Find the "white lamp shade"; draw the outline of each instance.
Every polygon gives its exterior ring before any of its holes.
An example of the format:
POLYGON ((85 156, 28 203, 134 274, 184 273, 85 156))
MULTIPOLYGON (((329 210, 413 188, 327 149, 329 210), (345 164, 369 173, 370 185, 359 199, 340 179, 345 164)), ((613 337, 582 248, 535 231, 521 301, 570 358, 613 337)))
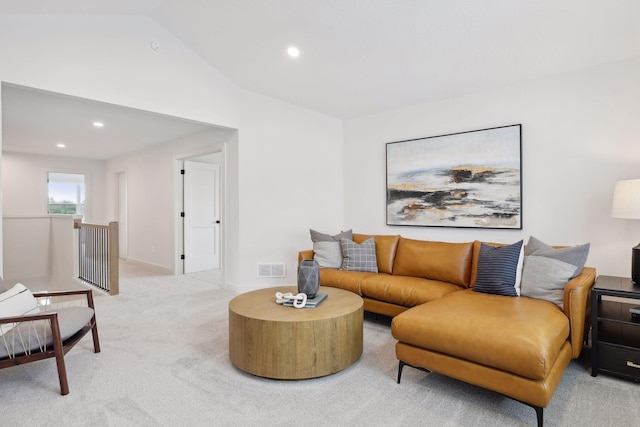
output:
POLYGON ((614 194, 611 215, 614 218, 619 218, 640 219, 640 179, 634 179, 630 180, 624 180, 616 182, 614 190, 614 194))

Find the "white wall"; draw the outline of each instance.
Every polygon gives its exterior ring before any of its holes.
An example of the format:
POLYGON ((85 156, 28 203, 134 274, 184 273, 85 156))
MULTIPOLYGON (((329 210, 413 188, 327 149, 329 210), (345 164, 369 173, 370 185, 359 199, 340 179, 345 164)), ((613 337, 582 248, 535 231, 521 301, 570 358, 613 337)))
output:
POLYGON ((571 245, 591 242, 591 249, 588 264, 597 268, 599 273, 629 276, 631 249, 640 239, 640 220, 610 219, 613 186, 616 180, 640 177, 640 61, 640 57, 631 60, 606 65, 489 92, 391 111, 387 113, 350 120, 345 123, 345 226, 364 233, 399 234, 408 237, 436 240, 457 241, 483 240, 488 241, 511 242, 533 235, 549 243, 571 245), (404 227, 385 226, 385 143, 518 123, 523 124, 523 230, 504 230, 404 227))
POLYGON ((81 173, 85 175, 86 196, 86 211, 85 222, 101 224, 106 224, 105 205, 105 185, 104 181, 105 161, 57 156, 46 156, 9 152, 3 152, 2 157, 2 188, 3 200, 2 209, 3 215, 47 215, 48 197, 47 172, 81 173))
POLYGON ((3 216, 4 237, 3 244, 3 255, 5 267, 3 279, 12 285, 11 281, 16 279, 49 277, 51 273, 51 217, 47 215, 22 217, 3 216))
MULTIPOLYGON (((0 252, 0 278, 4 277, 4 269, 3 252, 0 252)), ((3 182, 2 178, 3 168, 3 163, 4 162, 0 161, 0 189, 3 182)), ((0 102, 0 130, 2 129, 2 102, 0 102)), ((4 242, 3 226, 0 226, 0 241, 4 242)), ((0 131, 0 157, 2 152, 2 132, 0 131)), ((0 191, 0 206, 3 206, 3 202, 2 191, 0 191)), ((0 83, 0 101, 2 98, 2 88, 0 83)), ((1 249, 3 245, 0 245, 0 251, 1 249)))
POLYGON ((238 277, 228 277, 231 287, 238 289, 262 287, 296 283, 297 251, 311 248, 309 228, 331 231, 340 229, 343 225, 343 126, 340 120, 248 91, 243 91, 241 100, 239 142, 239 153, 240 173, 239 179, 240 251, 238 255, 240 267, 238 277), (286 262, 287 279, 273 279, 257 278, 257 264, 286 262))
POLYGON ((4 238, 2 242, 5 265, 3 280, 11 285, 17 281, 21 281, 33 290, 56 289, 68 289, 75 286, 73 280, 78 277, 78 249, 77 232, 74 228, 74 220, 80 216, 62 215, 24 215, 20 216, 3 216, 4 238))

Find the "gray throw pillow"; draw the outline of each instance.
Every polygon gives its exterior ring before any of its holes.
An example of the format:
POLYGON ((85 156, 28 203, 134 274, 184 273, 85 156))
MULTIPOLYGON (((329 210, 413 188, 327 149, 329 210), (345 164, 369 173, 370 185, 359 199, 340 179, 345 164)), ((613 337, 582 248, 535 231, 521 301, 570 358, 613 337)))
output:
POLYGON ((344 238, 340 241, 343 257, 342 270, 366 272, 371 272, 378 273, 375 243, 374 237, 372 237, 359 244, 344 238))
POLYGON ((521 295, 534 298, 546 300, 554 303, 563 309, 564 289, 568 282, 582 271, 589 253, 590 243, 578 246, 556 249, 532 237, 527 244, 523 269, 521 287, 521 295))
POLYGON ((342 250, 340 242, 334 241, 319 241, 313 243, 314 260, 317 262, 320 268, 340 268, 343 261, 342 250))
POLYGON ((313 244, 314 257, 320 268, 341 268, 343 261, 342 249, 339 241, 344 238, 345 239, 352 240, 352 229, 337 234, 333 236, 328 234, 319 232, 310 228, 310 233, 313 244))
POLYGON ((352 230, 348 230, 337 234, 333 236, 325 233, 322 233, 312 229, 310 229, 310 233, 312 242, 328 241, 330 242, 334 241, 339 243, 342 238, 349 239, 347 240, 352 240, 352 230))

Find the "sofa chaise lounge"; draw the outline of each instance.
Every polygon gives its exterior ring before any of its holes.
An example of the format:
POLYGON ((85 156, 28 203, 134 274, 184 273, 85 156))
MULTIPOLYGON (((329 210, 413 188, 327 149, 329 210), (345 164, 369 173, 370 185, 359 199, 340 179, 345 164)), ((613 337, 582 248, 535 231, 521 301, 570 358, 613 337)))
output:
MULTIPOLYGON (((474 291, 480 266, 484 262, 480 255, 483 247, 500 248, 500 244, 485 244, 481 242, 453 243, 416 240, 398 236, 353 234, 353 242, 360 244, 375 242, 375 260, 377 271, 351 271, 338 268, 320 268, 320 285, 340 288, 355 292, 364 299, 364 310, 393 317, 391 331, 397 341, 395 354, 399 360, 398 383, 405 365, 443 374, 502 394, 533 407, 536 411, 539 426, 543 426, 543 410, 550 401, 570 361, 580 355, 589 326, 590 291, 595 281, 596 273, 594 268, 579 266, 556 291, 555 301, 523 296, 515 297, 474 291)), ((299 252, 299 261, 315 258, 313 249, 299 252)), ((527 270, 527 258, 521 255, 527 270)), ((539 294, 545 297, 546 289, 539 294)))

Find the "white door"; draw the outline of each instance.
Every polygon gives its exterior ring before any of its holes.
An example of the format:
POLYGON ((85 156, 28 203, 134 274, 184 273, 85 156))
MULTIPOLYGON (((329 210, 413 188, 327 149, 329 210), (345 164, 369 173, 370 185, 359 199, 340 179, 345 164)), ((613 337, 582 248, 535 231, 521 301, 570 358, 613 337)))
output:
POLYGON ((127 234, 128 226, 127 213, 128 209, 127 204, 127 174, 123 172, 117 174, 118 186, 118 196, 117 203, 118 207, 117 212, 117 218, 119 229, 119 258, 128 259, 128 232, 127 234))
POLYGON ((184 264, 184 272, 189 273, 220 268, 220 167, 216 164, 184 161, 184 253, 185 257, 184 264))

